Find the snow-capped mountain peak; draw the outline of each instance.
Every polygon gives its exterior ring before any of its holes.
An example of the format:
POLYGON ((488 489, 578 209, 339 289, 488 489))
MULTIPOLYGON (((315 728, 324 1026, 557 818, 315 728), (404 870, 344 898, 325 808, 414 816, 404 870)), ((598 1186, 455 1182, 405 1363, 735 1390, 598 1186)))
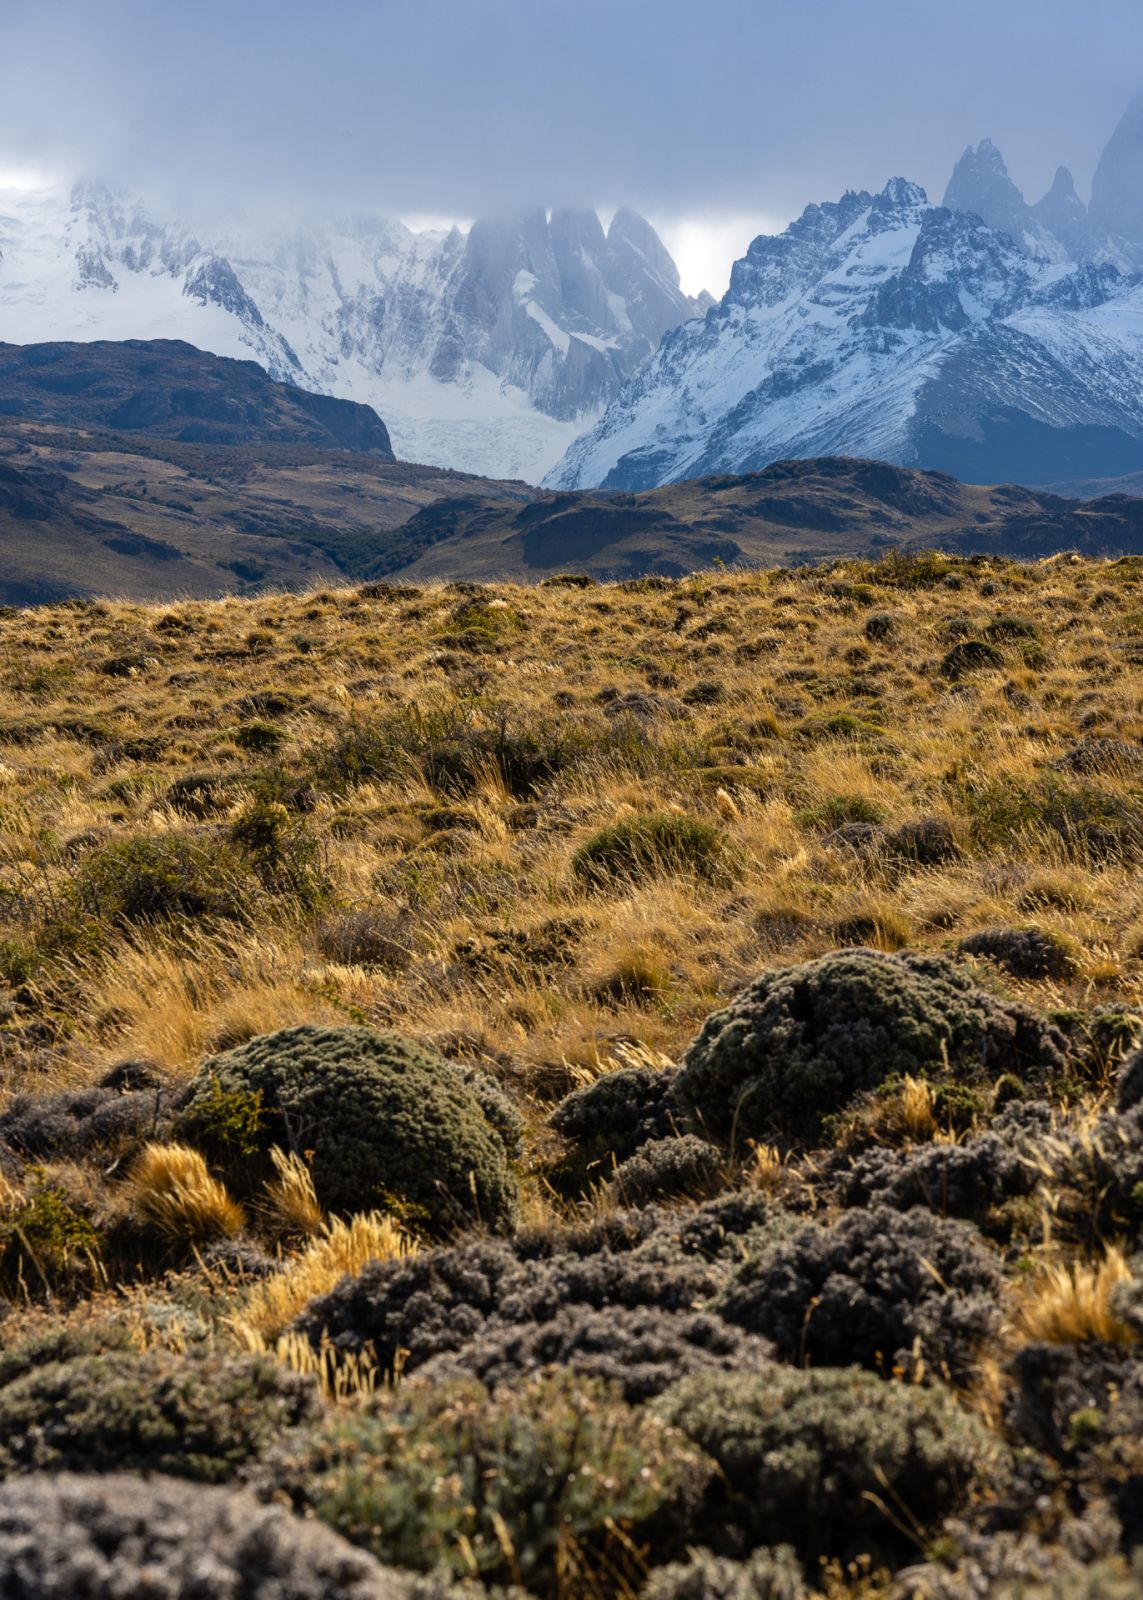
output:
MULTIPOLYGON (((1143 468, 1143 281, 1123 276, 1114 264, 1047 259, 973 211, 930 205, 923 189, 898 177, 877 195, 849 191, 839 201, 810 206, 781 235, 756 238, 733 270, 729 290, 717 308, 667 334, 658 353, 547 478, 549 486, 639 489, 702 474, 758 470, 778 458, 837 454, 883 458, 904 465, 938 466, 984 482, 1010 477, 1039 481, 1066 476, 1063 457, 1082 435, 1102 466, 1087 475, 1143 468)), ((980 170, 1006 179, 997 151, 985 145, 973 157, 980 170)))
POLYGON ((388 423, 399 456, 504 477, 538 478, 657 347, 661 335, 700 309, 681 290, 675 265, 651 226, 630 210, 616 213, 606 234, 595 212, 531 210, 510 218, 480 220, 470 228, 415 233, 396 220, 368 215, 324 219, 289 228, 193 227, 156 215, 136 198, 101 183, 83 182, 68 191, 0 192, 0 340, 15 343, 68 339, 178 337, 215 354, 256 358, 275 378, 372 405, 388 423))

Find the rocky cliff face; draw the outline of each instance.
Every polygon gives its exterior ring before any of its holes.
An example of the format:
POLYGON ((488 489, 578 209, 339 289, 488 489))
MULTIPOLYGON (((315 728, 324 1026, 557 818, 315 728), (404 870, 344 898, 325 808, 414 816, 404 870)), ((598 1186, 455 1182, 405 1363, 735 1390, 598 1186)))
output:
POLYGON ((704 474, 755 471, 780 458, 847 454, 949 471, 975 482, 1055 480, 1130 472, 1143 467, 1143 284, 1110 261, 1074 263, 1045 260, 974 212, 931 206, 921 188, 896 178, 880 194, 848 193, 835 203, 811 206, 781 236, 757 238, 733 269, 729 291, 717 308, 668 334, 656 355, 548 477, 549 486, 639 489, 704 474))
POLYGON ((1134 266, 1143 266, 1143 95, 1139 95, 1131 104, 1118 125, 1100 160, 1093 181, 1090 217, 1093 228, 1111 250, 1127 257, 1134 266))
POLYGON ((944 206, 952 210, 975 214, 991 227, 1006 234, 1018 245, 1029 253, 1049 260, 1068 259, 1068 250, 1036 208, 1027 204, 1020 190, 1012 180, 1000 152, 990 139, 985 139, 975 148, 969 147, 955 167, 944 197, 944 206))
POLYGON ((64 339, 181 338, 218 355, 253 357, 276 379, 371 405, 389 422, 398 455, 493 475, 537 478, 653 352, 664 333, 700 309, 680 290, 677 269, 651 226, 631 211, 618 211, 606 233, 594 212, 535 210, 510 219, 478 221, 469 231, 412 232, 402 224, 373 216, 346 217, 275 233, 230 228, 209 232, 156 217, 144 205, 101 184, 80 184, 68 193, 0 194, 0 338, 15 343, 64 339))
POLYGON ((1042 260, 1111 262, 1128 271, 1143 268, 1143 98, 1142 94, 1127 108, 1103 153, 1094 176, 1090 209, 1079 197, 1070 171, 1061 165, 1048 192, 1034 205, 1029 204, 1010 176, 1000 153, 990 139, 968 149, 956 166, 943 200, 948 208, 976 214, 990 226, 1009 235, 1025 252, 1042 260))

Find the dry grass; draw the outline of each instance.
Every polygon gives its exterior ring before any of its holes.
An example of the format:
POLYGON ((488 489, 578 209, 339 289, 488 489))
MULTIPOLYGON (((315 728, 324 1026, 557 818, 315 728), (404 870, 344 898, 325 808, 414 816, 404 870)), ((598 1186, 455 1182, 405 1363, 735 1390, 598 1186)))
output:
MULTIPOLYGON (((1139 578, 1130 563, 1030 567, 985 561, 941 568, 960 587, 862 563, 681 583, 665 591, 528 589, 502 585, 488 594, 518 618, 508 650, 442 646, 465 595, 439 584, 390 600, 362 600, 354 591, 148 606, 49 607, 0 621, 0 939, 38 950, 34 984, 20 984, 15 1030, 59 1009, 72 1020, 52 1068, 72 1080, 130 1054, 184 1075, 212 1050, 288 1022, 360 1019, 451 1042, 463 1022, 473 1056, 513 1057, 553 1087, 630 1038, 675 1057, 711 1006, 769 962, 801 959, 845 942, 942 946, 981 926, 1042 922, 1077 944, 1078 970, 1057 998, 1070 1005, 1090 994, 1140 1005, 1143 902, 1134 867, 1143 791, 1127 767, 1079 776, 1057 765, 1081 735, 1138 739, 1143 671, 1120 648, 1138 608, 1139 578), (329 900, 311 911, 278 889, 262 895, 249 926, 145 923, 103 930, 95 948, 45 935, 94 850, 139 835, 221 841, 254 804, 271 768, 279 774, 268 812, 310 838, 329 876, 329 900), (709 884, 678 873, 592 891, 569 872, 575 848, 620 816, 674 809, 723 830, 733 879, 709 884), (960 855, 931 865, 826 843, 847 817, 875 817, 886 832, 927 814, 951 823, 960 855), (951 621, 980 634, 1000 614, 1032 622, 1045 642, 1039 656, 1006 642, 1005 667, 951 686, 938 672, 951 621), (334 782, 326 754, 359 729, 388 729, 392 760, 334 782), (271 761, 236 742, 251 696, 286 696, 274 719, 284 740, 271 761), (517 781, 491 748, 502 736, 511 747, 563 750, 533 784, 517 781), (1083 835, 1083 807, 1114 811, 1126 845, 1092 852, 1083 835), (167 803, 172 783, 206 773, 220 797, 197 814, 167 803), (869 643, 863 625, 874 607, 901 618, 895 640, 869 643), (151 665, 128 679, 105 674, 106 661, 140 649, 151 665), (460 781, 425 756, 432 745, 462 753, 471 750, 460 781), (615 697, 652 694, 647 712, 615 717, 615 697), (291 784, 309 788, 305 810, 293 811, 291 784), (1064 795, 1058 826, 1041 813, 1064 795)), ((0 1063, 0 1078, 18 1090, 16 1070, 0 1063)))
POLYGON ((1135 1344, 1135 1332, 1115 1314, 1112 1304, 1113 1290, 1132 1276, 1126 1257, 1118 1246, 1108 1246, 1101 1257, 1090 1261, 1081 1260, 1070 1263, 1050 1263, 1041 1267, 1017 1295, 1014 1318, 1015 1327, 1025 1338, 1055 1344, 1076 1344, 1090 1342, 1124 1345, 1135 1344))
POLYGON ((170 1239, 193 1244, 239 1233, 245 1225, 245 1214, 220 1181, 211 1175, 200 1152, 180 1144, 147 1144, 133 1163, 129 1179, 134 1208, 140 1218, 170 1239))
POLYGON ((308 1302, 330 1290, 343 1276, 355 1273, 371 1260, 386 1260, 413 1254, 417 1247, 388 1216, 373 1212, 344 1219, 330 1218, 321 1232, 301 1253, 288 1259, 280 1271, 253 1288, 240 1314, 232 1322, 237 1337, 248 1348, 258 1351, 280 1336, 308 1302))
POLYGON ((266 1185, 265 1209, 272 1225, 287 1234, 315 1236, 321 1233, 325 1224, 324 1213, 318 1201, 311 1172, 297 1152, 286 1153, 275 1147, 270 1154, 277 1176, 266 1185))

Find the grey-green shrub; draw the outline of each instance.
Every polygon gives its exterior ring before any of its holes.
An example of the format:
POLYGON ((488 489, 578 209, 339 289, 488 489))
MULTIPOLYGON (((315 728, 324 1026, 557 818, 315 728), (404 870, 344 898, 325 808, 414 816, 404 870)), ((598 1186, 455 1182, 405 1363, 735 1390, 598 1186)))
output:
POLYGON ((640 1600, 808 1600, 810 1593, 797 1557, 787 1545, 773 1549, 759 1549, 742 1562, 718 1556, 707 1550, 696 1551, 687 1562, 670 1564, 653 1571, 640 1596, 640 1600))
POLYGON ((896 1074, 989 1083, 1005 1071, 1036 1080, 1064 1067, 1064 1038, 1030 1007, 995 999, 945 957, 913 952, 889 954, 870 949, 848 949, 794 967, 765 972, 727 1006, 710 1016, 687 1050, 673 1093, 704 1131, 740 1143, 751 1137, 815 1138, 824 1119, 896 1074))
POLYGON ((917 1527, 932 1527, 962 1504, 975 1482, 996 1472, 1004 1454, 979 1419, 960 1408, 947 1391, 888 1382, 855 1368, 800 1370, 777 1365, 767 1374, 712 1373, 687 1377, 651 1404, 650 1412, 681 1430, 717 1462, 723 1476, 713 1483, 702 1527, 706 1538, 734 1534, 755 1544, 789 1542, 804 1561, 862 1550, 886 1556, 909 1552, 911 1540, 899 1534, 901 1505, 917 1527))
POLYGON ((435 1234, 475 1220, 497 1230, 510 1224, 516 1204, 516 1184, 501 1131, 486 1116, 478 1096, 437 1052, 404 1038, 359 1027, 327 1028, 305 1025, 262 1036, 207 1062, 196 1076, 180 1125, 182 1134, 224 1163, 235 1181, 258 1181, 266 1174, 268 1153, 273 1146, 306 1152, 320 1203, 335 1211, 360 1211, 396 1200, 435 1234), (237 1116, 244 1106, 251 1116, 237 1116))
POLYGON ((880 1206, 850 1211, 828 1228, 812 1222, 743 1265, 719 1306, 727 1319, 774 1341, 782 1358, 815 1366, 863 1365, 885 1373, 920 1358, 927 1369, 964 1379, 974 1365, 984 1340, 998 1327, 1001 1278, 998 1263, 973 1225, 936 1216, 920 1206, 902 1214, 880 1206))
POLYGON ((163 1600, 335 1600, 452 1600, 449 1585, 427 1591, 405 1575, 389 1572, 365 1552, 356 1550, 328 1529, 258 1501, 246 1492, 121 1473, 108 1476, 69 1474, 24 1477, 0 1486, 0 1592, 11 1600, 163 1600))
MULTIPOLYGON (((316 1409, 313 1387, 268 1359, 183 1358, 160 1350, 142 1354, 128 1349, 107 1349, 55 1359, 38 1359, 33 1347, 28 1361, 8 1361, 0 1388, 0 1477, 41 1470, 152 1471, 211 1482, 226 1481, 285 1429, 298 1424, 316 1409)), ((48 1346, 39 1355, 58 1354, 48 1346)))
POLYGON ((491 1396, 480 1384, 421 1385, 414 1379, 378 1397, 367 1409, 331 1415, 320 1427, 294 1436, 269 1462, 265 1483, 385 1561, 421 1572, 442 1565, 491 1583, 517 1581, 533 1594, 553 1593, 559 1552, 571 1538, 591 1565, 604 1560, 633 1587, 639 1565, 628 1565, 632 1541, 648 1541, 667 1558, 684 1553, 687 1506, 696 1500, 710 1475, 710 1463, 686 1438, 647 1410, 628 1407, 603 1385, 555 1374, 491 1396))

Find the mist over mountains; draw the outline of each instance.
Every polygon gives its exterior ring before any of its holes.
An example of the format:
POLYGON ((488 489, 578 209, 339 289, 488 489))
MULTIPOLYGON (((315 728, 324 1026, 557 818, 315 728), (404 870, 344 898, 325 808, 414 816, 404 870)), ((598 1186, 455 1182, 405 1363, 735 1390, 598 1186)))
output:
POLYGON ((511 219, 477 221, 470 230, 416 231, 382 216, 357 215, 269 233, 254 229, 211 234, 156 215, 139 201, 104 184, 84 182, 68 190, 0 194, 0 340, 15 343, 74 339, 179 338, 219 355, 257 359, 275 379, 373 406, 386 421, 400 457, 500 477, 538 478, 653 352, 665 331, 709 305, 683 294, 674 262, 651 226, 631 210, 618 210, 605 233, 595 211, 533 211, 511 219))
POLYGON ((1026 200, 990 139, 969 147, 956 165, 939 206, 907 178, 810 207, 781 235, 757 237, 736 264, 722 302, 684 295, 675 263, 652 226, 630 208, 616 211, 606 230, 594 210, 536 210, 448 229, 418 231, 376 214, 341 215, 282 228, 189 225, 103 183, 0 194, 0 341, 180 339, 221 356, 254 357, 276 381, 372 406, 386 423, 398 458, 561 488, 643 489, 695 475, 759 470, 775 459, 841 454, 947 471, 972 481, 1087 482, 1143 471, 1143 96, 1129 106, 1099 161, 1088 206, 1064 166, 1040 200, 1026 200))

